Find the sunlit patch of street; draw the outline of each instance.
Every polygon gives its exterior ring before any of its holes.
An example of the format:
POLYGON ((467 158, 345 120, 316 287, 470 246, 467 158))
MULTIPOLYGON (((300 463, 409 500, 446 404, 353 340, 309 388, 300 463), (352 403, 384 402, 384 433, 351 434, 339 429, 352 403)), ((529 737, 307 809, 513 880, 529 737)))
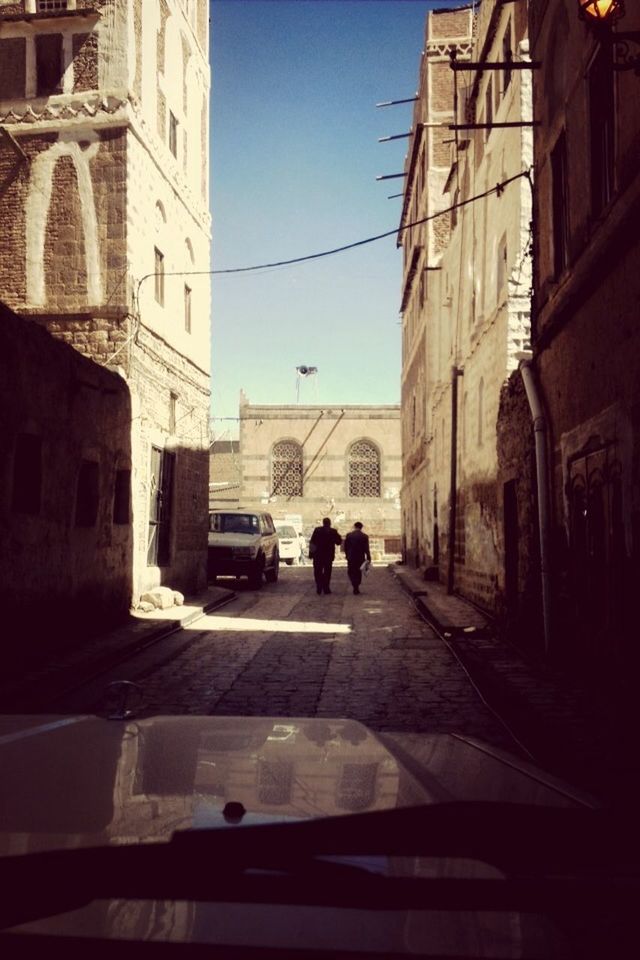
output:
MULTIPOLYGON (((286 567, 275 584, 265 584, 261 590, 241 589, 226 606, 198 618, 161 643, 149 647, 119 666, 104 682, 115 679, 133 680, 142 690, 141 715, 210 714, 232 716, 306 717, 355 719, 380 732, 452 732, 475 737, 503 748, 512 747, 507 732, 479 697, 457 660, 421 617, 388 568, 375 566, 363 583, 361 595, 354 595, 344 567, 335 566, 329 595, 317 595, 312 570, 302 567, 286 567)), ((74 701, 74 708, 89 712, 97 709, 100 691, 94 683, 88 702, 74 701)))
POLYGON ((311 621, 245 618, 235 618, 231 616, 204 616, 195 623, 188 625, 183 629, 201 631, 206 628, 215 631, 248 632, 291 633, 300 634, 304 633, 315 634, 347 634, 351 632, 351 626, 343 623, 328 623, 311 621))

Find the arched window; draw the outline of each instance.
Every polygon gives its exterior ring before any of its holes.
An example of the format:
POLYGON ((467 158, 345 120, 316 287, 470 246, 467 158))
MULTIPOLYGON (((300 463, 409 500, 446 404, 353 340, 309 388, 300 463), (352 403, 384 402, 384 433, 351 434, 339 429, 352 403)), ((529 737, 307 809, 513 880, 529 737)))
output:
POLYGON ((348 463, 349 485, 349 497, 380 497, 380 458, 378 450, 371 442, 361 440, 354 443, 349 450, 348 463))
POLYGON ((274 445, 272 456, 272 480, 271 495, 279 496, 301 497, 303 493, 303 463, 302 448, 297 442, 288 440, 279 442, 274 445))

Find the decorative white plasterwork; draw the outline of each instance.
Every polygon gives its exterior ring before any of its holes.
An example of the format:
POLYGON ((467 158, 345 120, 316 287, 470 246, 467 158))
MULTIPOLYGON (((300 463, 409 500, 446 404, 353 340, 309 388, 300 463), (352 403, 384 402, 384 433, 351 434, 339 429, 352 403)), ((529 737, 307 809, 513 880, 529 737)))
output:
POLYGON ((89 303, 98 304, 102 302, 102 279, 100 265, 96 210, 89 162, 96 156, 100 145, 98 136, 94 131, 85 130, 76 134, 61 131, 59 140, 32 161, 28 193, 25 207, 26 219, 26 280, 27 300, 28 306, 46 306, 46 295, 44 253, 46 230, 51 202, 55 165, 60 158, 67 156, 72 160, 76 173, 84 239, 87 280, 87 295, 89 303), (82 148, 75 135, 88 145, 82 148))

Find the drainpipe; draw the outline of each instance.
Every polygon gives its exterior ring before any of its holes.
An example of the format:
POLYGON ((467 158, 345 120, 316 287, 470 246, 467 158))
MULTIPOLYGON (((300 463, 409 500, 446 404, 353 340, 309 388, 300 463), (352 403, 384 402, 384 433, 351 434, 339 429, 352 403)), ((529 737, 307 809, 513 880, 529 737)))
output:
POLYGON ((448 560, 447 593, 452 594, 454 590, 454 566, 457 501, 457 432, 458 410, 458 378, 464 372, 455 366, 452 369, 451 392, 451 454, 450 477, 449 519, 448 542, 448 560))
POLYGON ((532 360, 521 360, 519 367, 533 419, 538 500, 538 519, 539 527, 543 625, 545 655, 549 655, 551 627, 551 599, 549 553, 549 529, 550 515, 546 429, 546 420, 534 374, 532 360))

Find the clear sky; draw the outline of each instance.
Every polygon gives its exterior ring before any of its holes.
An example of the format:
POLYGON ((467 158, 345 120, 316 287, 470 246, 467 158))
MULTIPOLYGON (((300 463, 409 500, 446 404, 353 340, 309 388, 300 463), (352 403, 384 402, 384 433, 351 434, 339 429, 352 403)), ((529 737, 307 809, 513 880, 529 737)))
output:
MULTIPOLYGON (((287 259, 328 249, 393 229, 398 223, 402 200, 386 198, 401 191, 402 179, 376 182, 376 175, 402 172, 408 139, 379 144, 377 138, 410 130, 412 104, 375 109, 376 102, 414 96, 428 8, 459 5, 425 0, 211 0, 212 119, 211 154, 214 269, 225 269, 287 259)), ((394 236, 361 248, 305 264, 243 274, 213 277, 213 416, 237 418, 239 390, 243 388, 253 403, 293 403, 296 399, 296 365, 316 365, 319 373, 300 382, 300 403, 398 403, 400 396, 400 336, 399 316, 401 261, 394 236)), ((214 423, 216 437, 234 425, 221 420, 214 423)))

